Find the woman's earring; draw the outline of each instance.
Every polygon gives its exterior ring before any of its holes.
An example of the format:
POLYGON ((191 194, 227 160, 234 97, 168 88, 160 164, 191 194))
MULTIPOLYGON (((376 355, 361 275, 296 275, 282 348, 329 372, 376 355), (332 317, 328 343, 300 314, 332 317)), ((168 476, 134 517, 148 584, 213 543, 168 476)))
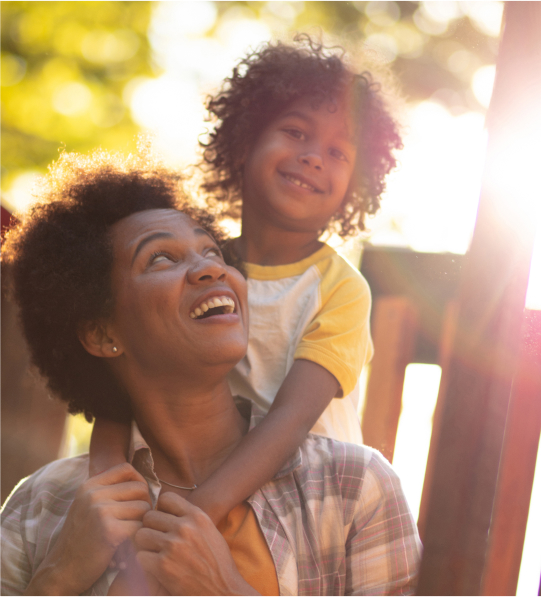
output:
POLYGON ((119 352, 118 351, 117 347, 115 346, 112 347, 112 352, 115 353, 119 352))

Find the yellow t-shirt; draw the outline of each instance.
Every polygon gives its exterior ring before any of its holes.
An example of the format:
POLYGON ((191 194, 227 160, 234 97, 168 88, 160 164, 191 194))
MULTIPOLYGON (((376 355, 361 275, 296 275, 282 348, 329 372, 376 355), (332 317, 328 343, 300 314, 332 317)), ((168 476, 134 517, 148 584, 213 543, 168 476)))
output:
POLYGON ((254 512, 248 504, 244 502, 236 507, 216 526, 228 544, 234 561, 242 577, 257 591, 263 595, 279 595, 279 588, 275 566, 269 549, 254 512))
POLYGON ((371 359, 373 351, 369 323, 371 296, 367 282, 358 271, 326 244, 308 258, 295 263, 278 266, 262 266, 248 263, 244 264, 248 277, 248 294, 250 323, 247 355, 228 377, 233 394, 251 399, 267 412, 295 359, 306 359, 321 365, 336 377, 341 387, 343 397, 332 401, 311 431, 334 439, 360 444, 362 439, 357 412, 359 397, 358 380, 363 366, 371 359))

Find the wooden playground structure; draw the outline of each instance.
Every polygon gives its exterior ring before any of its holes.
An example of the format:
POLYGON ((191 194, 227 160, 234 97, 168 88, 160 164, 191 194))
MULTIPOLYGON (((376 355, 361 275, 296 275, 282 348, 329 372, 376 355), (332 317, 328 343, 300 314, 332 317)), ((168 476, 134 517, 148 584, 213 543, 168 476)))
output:
MULTIPOLYGON (((418 584, 418 595, 512 595, 516 592, 541 427, 541 311, 524 309, 535 232, 535 206, 541 206, 541 184, 536 170, 541 159, 541 2, 505 2, 504 21, 492 100, 487 118, 488 148, 476 227, 469 252, 465 256, 424 254, 395 249, 366 248, 361 268, 374 294, 372 324, 375 352, 368 383, 362 427, 365 440, 392 461, 401 406, 405 369, 410 362, 439 363, 442 373, 418 524, 425 549, 418 584)), ((14 306, 2 297, 3 376, 2 381, 2 502, 18 480, 58 456, 65 420, 64 407, 48 399, 43 387, 28 376, 28 354, 15 322, 14 306)))

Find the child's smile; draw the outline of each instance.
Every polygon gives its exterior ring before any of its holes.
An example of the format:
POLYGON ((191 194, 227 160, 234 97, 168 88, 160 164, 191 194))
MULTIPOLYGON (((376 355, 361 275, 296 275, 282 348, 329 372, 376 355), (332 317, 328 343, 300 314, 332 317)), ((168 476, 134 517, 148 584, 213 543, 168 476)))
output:
POLYGON ((336 105, 323 104, 315 110, 308 99, 299 99, 275 118, 260 135, 248 156, 244 168, 243 202, 245 210, 262 223, 297 231, 318 233, 340 207, 348 189, 355 165, 356 147, 352 140, 352 130, 343 101, 336 105))
POLYGON ((283 177, 290 182, 295 185, 308 190, 312 192, 322 193, 323 191, 310 183, 307 179, 298 175, 294 175, 289 173, 279 172, 283 177))

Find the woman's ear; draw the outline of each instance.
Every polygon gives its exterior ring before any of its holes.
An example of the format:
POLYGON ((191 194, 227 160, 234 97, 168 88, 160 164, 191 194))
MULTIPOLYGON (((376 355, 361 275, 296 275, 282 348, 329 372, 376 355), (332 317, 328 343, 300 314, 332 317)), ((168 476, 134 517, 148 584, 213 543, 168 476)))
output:
POLYGON ((80 325, 78 332, 78 336, 81 343, 87 352, 94 356, 108 358, 119 356, 123 351, 117 341, 116 343, 104 322, 86 322, 80 325))

